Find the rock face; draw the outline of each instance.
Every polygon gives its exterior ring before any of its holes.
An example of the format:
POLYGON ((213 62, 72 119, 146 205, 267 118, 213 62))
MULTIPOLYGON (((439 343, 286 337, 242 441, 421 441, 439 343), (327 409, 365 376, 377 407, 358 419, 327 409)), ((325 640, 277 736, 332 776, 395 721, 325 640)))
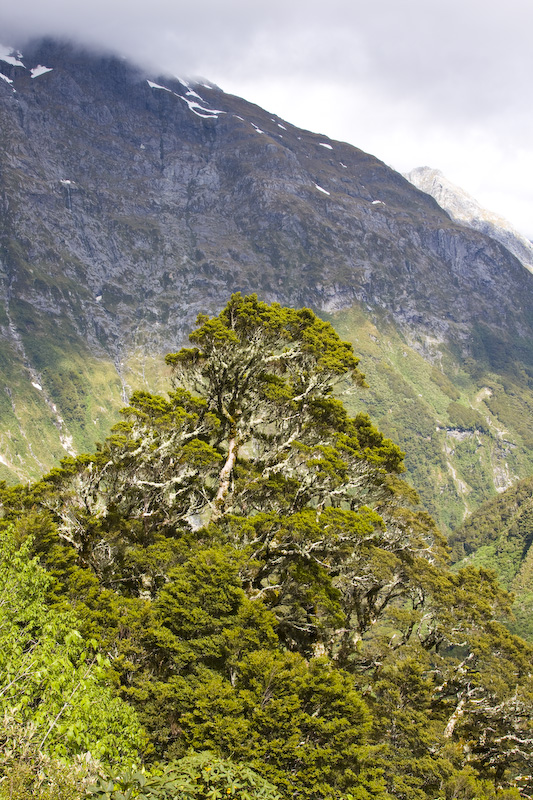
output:
POLYGON ((120 355, 141 337, 152 349, 163 350, 180 342, 199 311, 220 306, 231 290, 258 291, 264 299, 324 309, 346 307, 357 301, 385 309, 399 323, 467 342, 470 324, 477 319, 514 337, 526 334, 526 319, 517 309, 528 296, 531 310, 531 278, 507 251, 490 239, 453 223, 435 202, 376 159, 348 145, 297 129, 251 104, 206 85, 192 87, 176 79, 148 76, 118 58, 94 56, 54 42, 43 42, 2 64, 6 81, 1 81, 2 169, 2 253, 4 302, 17 297, 42 314, 65 316, 94 351, 120 355))
POLYGON ((492 237, 502 244, 511 253, 529 270, 533 273, 533 244, 512 227, 510 223, 500 216, 485 209, 473 198, 446 178, 441 171, 427 167, 420 167, 413 170, 405 176, 415 186, 433 197, 441 207, 449 213, 453 220, 470 227, 492 237))
MULTIPOLYGON (((493 405, 478 408, 496 421, 494 431, 517 430, 528 413, 515 388, 474 375, 468 361, 494 372, 516 364, 516 374, 533 376, 533 275, 499 242, 450 218, 434 199, 374 157, 354 147, 292 126, 269 112, 206 83, 193 84, 166 76, 150 75, 116 57, 86 52, 65 43, 41 40, 20 53, 0 49, 0 479, 25 478, 39 474, 69 452, 92 449, 127 396, 128 366, 137 353, 161 354, 181 347, 199 312, 219 311, 233 291, 257 292, 262 299, 368 322, 368 340, 360 340, 351 322, 345 335, 375 358, 376 381, 392 400, 367 402, 377 421, 411 451, 416 434, 422 464, 428 447, 433 461, 420 479, 441 496, 475 486, 476 496, 495 490, 487 471, 480 479, 472 439, 461 443, 476 479, 460 473, 460 465, 435 439, 436 432, 459 424, 446 411, 450 401, 466 402, 466 385, 474 400, 485 384, 493 405), (497 418, 504 393, 515 398, 506 423, 497 418), (410 416, 397 405, 401 391, 410 416), (389 357, 389 373, 380 366, 389 357)), ((491 435, 485 470, 501 469, 500 443, 491 435)), ((522 474, 527 467, 516 457, 509 474, 522 474)), ((515 438, 513 454, 528 450, 515 438)))

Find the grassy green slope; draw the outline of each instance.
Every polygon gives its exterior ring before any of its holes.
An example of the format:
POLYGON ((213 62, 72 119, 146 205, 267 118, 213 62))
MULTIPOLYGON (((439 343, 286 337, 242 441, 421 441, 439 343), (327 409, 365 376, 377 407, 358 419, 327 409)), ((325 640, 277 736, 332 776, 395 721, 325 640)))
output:
MULTIPOLYGON (((140 346, 118 365, 108 358, 98 358, 93 355, 65 317, 37 316, 27 309, 26 325, 20 327, 21 332, 17 339, 4 340, 0 349, 0 480, 15 483, 38 479, 70 453, 93 452, 97 443, 108 437, 111 426, 120 419, 119 411, 124 406, 131 391, 140 388, 161 392, 169 388, 168 372, 161 357, 149 357, 140 346)), ((11 309, 13 318, 18 312, 11 309)))
POLYGON ((40 315, 28 304, 19 301, 10 305, 11 336, 3 340, 0 350, 0 478, 9 482, 35 479, 55 465, 70 452, 93 451, 96 441, 104 439, 123 402, 121 382, 112 361, 93 356, 65 316, 40 315))
POLYGON ((10 483, 35 479, 55 465, 70 452, 93 451, 96 442, 102 440, 109 433, 109 426, 118 418, 118 410, 122 404, 121 385, 112 363, 94 357, 80 347, 56 353, 57 358, 51 359, 43 369, 40 384, 36 381, 15 353, 3 346, 0 361, 0 437, 0 479, 10 483))
POLYGON ((467 563, 495 570, 502 584, 516 595, 514 607, 515 620, 509 625, 513 632, 533 641, 533 546, 533 476, 519 482, 501 495, 487 502, 450 536, 453 559, 462 566, 467 563))
POLYGON ((369 389, 345 401, 353 412, 364 406, 376 424, 405 450, 408 477, 420 494, 423 502, 445 531, 453 530, 485 500, 533 471, 532 435, 529 423, 533 415, 533 383, 527 372, 511 364, 498 373, 481 351, 479 360, 461 360, 450 347, 436 340, 420 342, 407 341, 398 330, 383 319, 355 307, 350 310, 335 313, 330 319, 341 336, 352 343, 361 360, 361 366, 367 377, 369 389))

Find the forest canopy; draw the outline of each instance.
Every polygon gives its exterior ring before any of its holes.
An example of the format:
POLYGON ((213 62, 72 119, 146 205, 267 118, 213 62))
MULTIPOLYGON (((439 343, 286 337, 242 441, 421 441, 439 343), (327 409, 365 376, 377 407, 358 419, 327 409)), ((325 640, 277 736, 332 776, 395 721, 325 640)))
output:
MULTIPOLYGON (((445 542, 430 517, 418 505, 416 493, 401 479, 403 452, 377 430, 364 412, 350 417, 340 399, 344 391, 364 390, 364 377, 351 347, 309 309, 294 310, 235 294, 217 317, 200 316, 189 347, 167 356, 174 384, 167 397, 136 391, 118 424, 95 453, 67 459, 35 485, 1 488, 3 541, 24 567, 39 576, 39 608, 47 605, 56 633, 13 620, 20 638, 20 665, 1 667, 4 713, 19 714, 11 676, 29 660, 50 658, 42 639, 50 634, 74 681, 77 664, 96 663, 67 703, 75 733, 36 735, 1 763, 0 795, 15 774, 50 790, 28 765, 38 755, 49 774, 85 754, 86 771, 71 791, 99 797, 240 797, 357 798, 513 798, 532 794, 531 648, 502 625, 512 599, 489 570, 470 568, 450 572, 445 542), (93 691, 101 691, 111 732, 120 720, 121 735, 104 748, 105 735, 75 732, 93 691), (206 779, 211 773, 224 776, 216 786, 206 779)), ((57 712, 47 689, 29 701, 21 726, 51 725, 57 712)))

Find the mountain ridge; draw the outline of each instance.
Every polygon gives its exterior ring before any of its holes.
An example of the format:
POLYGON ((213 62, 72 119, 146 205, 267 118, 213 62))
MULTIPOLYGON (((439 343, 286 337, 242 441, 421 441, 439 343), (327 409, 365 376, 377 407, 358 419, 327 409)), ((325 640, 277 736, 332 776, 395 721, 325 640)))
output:
MULTIPOLYGON (((80 133, 78 114, 92 123, 96 147, 84 144, 83 157, 94 172, 91 181, 82 167, 77 147, 61 154, 51 145, 45 157, 40 143, 41 168, 47 171, 48 181, 59 181, 54 193, 76 222, 70 228, 69 267, 75 259, 82 259, 94 300, 91 310, 109 337, 117 337, 109 315, 102 315, 95 299, 102 296, 101 304, 105 309, 105 273, 98 262, 125 248, 120 235, 106 236, 107 253, 97 254, 95 237, 78 229, 96 218, 90 205, 102 203, 102 211, 116 217, 117 226, 128 224, 128 214, 137 214, 135 198, 126 195, 124 184, 118 203, 109 203, 109 165, 118 144, 112 121, 119 125, 119 108, 123 113, 127 88, 127 110, 137 112, 135 129, 122 124, 119 140, 134 160, 128 170, 123 157, 124 183, 136 181, 147 191, 147 174, 156 181, 158 196, 148 195, 148 209, 143 211, 148 228, 139 236, 141 248, 151 235, 156 245, 166 223, 166 244, 169 240, 170 213, 188 217, 173 245, 172 262, 184 259, 207 274, 203 281, 226 280, 207 264, 211 241, 217 234, 216 258, 233 273, 230 288, 235 288, 235 279, 248 280, 249 286, 295 305, 308 304, 328 310, 347 306, 355 300, 386 306, 395 318, 408 323, 422 314, 409 307, 410 264, 395 243, 405 230, 411 212, 422 213, 434 229, 422 244, 434 258, 445 256, 457 282, 471 285, 497 279, 493 265, 502 253, 493 253, 491 245, 456 244, 456 231, 437 210, 410 191, 406 183, 377 160, 348 145, 326 141, 326 137, 300 131, 237 98, 203 87, 206 107, 226 106, 219 115, 199 120, 196 108, 187 107, 188 86, 160 77, 151 82, 124 62, 112 59, 81 59, 77 53, 68 60, 64 46, 59 54, 50 43, 39 46, 30 61, 50 61, 51 71, 34 80, 18 74, 23 68, 11 65, 17 101, 22 110, 19 137, 31 132, 31 116, 40 80, 53 84, 57 106, 53 123, 60 144, 62 128, 67 137, 80 133), (322 235, 332 237, 327 215, 336 216, 335 225, 347 226, 346 213, 349 208, 352 225, 361 220, 348 252, 338 247, 338 266, 330 275, 305 277, 311 268, 308 252, 314 247, 323 253, 323 243, 314 241, 303 223, 308 212, 315 212, 319 202, 322 235), (376 250, 396 249, 395 261, 404 262, 402 274, 404 309, 398 302, 398 296, 385 298, 386 277, 377 275, 376 253, 368 265, 368 247, 375 239, 376 250), (224 215, 223 222, 248 255, 248 270, 240 270, 236 259, 222 249, 220 239, 227 238, 228 230, 220 231, 221 221, 214 208, 220 190, 231 214, 224 215), (279 256, 271 242, 277 238, 291 257, 304 289, 280 286, 290 272, 285 261, 283 275, 276 266, 279 256), (87 92, 87 72, 98 69, 104 93, 99 102, 79 100, 87 92), (238 213, 243 201, 253 202, 256 216, 264 210, 269 216, 260 221, 238 213), (462 263, 468 247, 479 251, 470 275, 466 275, 462 263), (253 181, 241 165, 245 151, 253 153, 255 175, 253 181), (209 237, 197 215, 211 212, 209 237), (201 132, 183 117, 192 115, 203 128, 201 132), (273 273, 274 283, 265 280, 265 262, 273 273), (95 155, 108 162, 100 170, 95 155), (187 157, 189 165, 179 158, 178 147, 187 157), (248 119, 239 119, 238 110, 245 110, 248 119), (295 145, 304 138, 305 153, 295 145), (148 129, 141 127, 141 120, 153 123, 148 129), (111 107, 111 101, 121 101, 122 107, 111 107), (197 157, 195 165, 190 163, 195 149, 197 157), (262 234, 268 222, 268 239, 262 234), (28 95, 28 80, 34 90, 28 95), (252 141, 264 137, 264 144, 252 141), (194 196, 189 201, 185 191, 194 196)), ((426 297, 423 324, 460 331, 462 320, 449 301, 447 313, 434 314, 426 297)), ((484 319, 499 322, 489 307, 484 309, 484 319)), ((87 330, 87 338, 94 342, 103 332, 87 330)), ((166 261, 155 251, 151 262, 166 261)), ((45 186, 46 199, 50 205, 50 186, 45 186)), ((517 271, 507 258, 507 269, 517 271)), ((127 260, 132 261, 132 253, 126 249, 127 260)), ((119 259, 115 257, 114 269, 119 268, 119 259)), ((146 251, 137 258, 147 260, 146 251)), ((188 313, 189 328, 194 316, 188 313)), ((193 300, 195 311, 201 306, 193 300)))
POLYGON ((406 178, 421 190, 433 197, 446 212, 456 221, 488 235, 503 244, 529 271, 533 272, 533 245, 526 237, 521 234, 503 217, 482 207, 472 196, 454 184, 439 170, 428 167, 418 167, 406 174, 406 178))

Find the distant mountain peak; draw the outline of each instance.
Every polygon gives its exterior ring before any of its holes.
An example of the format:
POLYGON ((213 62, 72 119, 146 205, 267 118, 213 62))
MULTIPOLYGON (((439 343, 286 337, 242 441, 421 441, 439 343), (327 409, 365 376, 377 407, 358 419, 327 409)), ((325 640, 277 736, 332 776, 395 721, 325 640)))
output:
POLYGON ((405 176, 410 182, 422 191, 432 196, 443 209, 451 216, 454 221, 465 225, 488 235, 495 239, 505 246, 529 271, 533 272, 533 245, 523 236, 504 218, 482 207, 480 203, 462 189, 453 183, 439 170, 426 166, 414 169, 405 176))

